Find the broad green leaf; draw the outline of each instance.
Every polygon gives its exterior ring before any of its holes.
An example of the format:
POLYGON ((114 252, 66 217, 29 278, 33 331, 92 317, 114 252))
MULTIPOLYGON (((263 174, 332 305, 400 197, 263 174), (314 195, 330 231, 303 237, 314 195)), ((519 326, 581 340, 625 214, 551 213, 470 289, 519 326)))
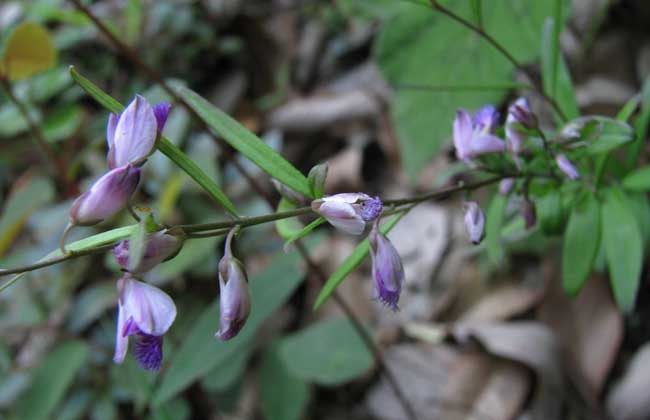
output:
POLYGON ((633 309, 639 284, 642 265, 643 247, 641 232, 633 211, 629 206, 625 196, 620 190, 612 189, 606 191, 605 201, 602 207, 602 217, 601 222, 607 263, 609 270, 612 287, 618 305, 621 310, 628 312, 633 309))
POLYGON ((600 217, 600 205, 597 200, 592 194, 588 194, 585 198, 576 204, 570 214, 564 237, 562 260, 563 287, 567 294, 574 296, 579 292, 590 274, 600 243, 601 222, 600 217))
MULTIPOLYGON (((571 78, 565 61, 561 53, 559 42, 559 35, 561 31, 561 25, 555 25, 556 19, 550 18, 546 20, 542 39, 541 62, 543 85, 544 90, 546 94, 555 99, 558 104, 565 114, 570 119, 575 118, 579 116, 579 111, 571 78)), ((562 8, 561 6, 562 0, 554 0, 555 6, 555 13, 561 15, 562 8)), ((563 122, 559 118, 557 122, 563 122)), ((558 19, 563 22, 562 18, 558 19)))
POLYGON ((646 193, 638 192, 629 192, 624 196, 627 200, 628 206, 633 212, 638 224, 643 242, 643 248, 647 253, 647 246, 650 240, 650 203, 648 200, 648 196, 646 193))
POLYGON ((16 418, 23 419, 37 420, 50 418, 50 414, 56 407, 79 370, 84 364, 90 350, 85 343, 77 341, 68 341, 57 346, 35 369, 30 387, 16 405, 16 418))
POLYGON ((264 353, 260 373, 260 399, 262 412, 266 420, 297 420, 301 418, 301 414, 308 399, 309 395, 308 386, 303 379, 298 378, 290 372, 286 363, 280 356, 279 351, 279 346, 273 343, 264 353))
POLYGON ((147 229, 145 223, 146 218, 142 218, 140 222, 136 226, 131 233, 129 240, 129 269, 131 270, 137 267, 140 263, 144 255, 145 251, 145 241, 147 233, 147 229))
POLYGON ((16 27, 12 34, 10 35, 6 45, 3 60, 3 70, 10 80, 17 80, 29 77, 54 66, 57 54, 50 36, 47 30, 39 24, 34 22, 24 22, 16 27))
POLYGON ((350 321, 346 319, 340 318, 320 322, 283 339, 280 345, 280 354, 285 364, 294 375, 306 381, 312 381, 322 385, 338 385, 349 381, 364 373, 371 367, 373 359, 362 339, 350 321))
MULTIPOLYGON (((287 239, 300 232, 304 227, 302 223, 296 218, 279 219, 275 223, 278 234, 284 239, 287 239)), ((281 198, 278 204, 277 212, 288 211, 296 208, 297 207, 285 198, 281 198)))
MULTIPOLYGON (((507 90, 475 91, 465 91, 457 90, 433 92, 427 89, 402 89, 403 86, 414 85, 438 87, 470 85, 476 86, 501 85, 511 82, 514 71, 512 64, 487 42, 465 27, 443 15, 432 11, 430 6, 415 5, 404 2, 396 17, 384 23, 375 45, 375 57, 383 74, 396 89, 396 93, 391 112, 396 125, 403 166, 412 180, 431 158, 450 137, 452 125, 456 110, 461 107, 473 110, 487 103, 498 103, 506 96, 507 90)), ((519 61, 525 63, 534 60, 538 54, 543 20, 553 14, 553 4, 549 1, 528 2, 509 0, 490 0, 482 9, 482 18, 485 30, 510 52, 519 61)), ((442 4, 466 19, 473 21, 470 1, 442 0, 442 4)))
POLYGON ((54 188, 51 182, 44 178, 35 177, 28 180, 22 185, 16 188, 5 202, 4 207, 0 216, 0 256, 4 254, 19 233, 23 225, 31 214, 36 210, 54 198, 54 188))
MULTIPOLYGON (((342 263, 337 268, 330 276, 320 291, 313 306, 313 310, 317 310, 332 294, 339 285, 344 281, 348 274, 358 267, 368 255, 370 249, 368 239, 364 239, 342 263)), ((386 235, 406 213, 402 213, 392 217, 389 221, 385 223, 380 227, 380 231, 386 235)))
POLYGON ((500 265, 503 261, 505 256, 501 242, 502 228, 504 213, 507 203, 507 198, 499 194, 495 194, 492 199, 489 205, 486 217, 486 244, 488 259, 496 266, 500 265))
POLYGON ((593 155, 605 153, 617 148, 633 140, 635 134, 633 128, 628 124, 622 121, 606 117, 594 116, 583 118, 578 119, 584 121, 584 125, 581 131, 581 140, 587 142, 586 152, 593 155))
POLYGON ((650 191, 650 166, 645 166, 635 170, 627 175, 622 181, 622 185, 626 190, 635 191, 650 191))
MULTIPOLYGON (((193 179, 218 203, 232 215, 237 216, 237 212, 234 205, 231 201, 213 180, 210 179, 184 152, 165 137, 161 136, 157 146, 160 151, 164 154, 193 179)), ((80 75, 73 67, 69 67, 71 76, 75 81, 81 87, 94 99, 112 113, 120 113, 124 108, 124 106, 104 92, 89 80, 80 75)))
POLYGON ((217 302, 210 306, 195 322, 193 327, 182 340, 182 344, 176 353, 172 355, 170 366, 163 376, 161 382, 152 399, 154 405, 160 405, 184 389, 196 380, 203 377, 221 364, 231 363, 232 358, 248 346, 262 324, 276 309, 284 303, 303 279, 303 274, 299 271, 298 264, 300 260, 299 255, 294 254, 279 254, 266 270, 250 279, 252 310, 246 324, 238 336, 227 342, 221 342, 214 335, 219 325, 219 306, 217 302))
POLYGON ((181 88, 179 93, 188 104, 193 108, 206 124, 220 134, 223 139, 272 177, 296 191, 301 193, 308 197, 312 196, 311 188, 305 176, 279 154, 255 135, 222 111, 188 88, 181 88))
POLYGON ((182 398, 176 398, 178 399, 171 400, 152 410, 150 415, 146 420, 186 420, 191 418, 192 410, 188 401, 182 398))

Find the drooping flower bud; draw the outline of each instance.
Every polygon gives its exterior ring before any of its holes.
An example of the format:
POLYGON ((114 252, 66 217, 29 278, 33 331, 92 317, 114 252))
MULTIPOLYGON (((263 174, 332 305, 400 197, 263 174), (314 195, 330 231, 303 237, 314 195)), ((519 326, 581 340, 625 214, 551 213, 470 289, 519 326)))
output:
POLYGON ((501 195, 505 195, 509 194, 513 187, 515 182, 515 178, 505 178, 499 182, 499 192, 501 195))
POLYGON ((470 240, 474 245, 478 245, 483 239, 485 235, 485 215, 483 211, 477 203, 473 201, 464 203, 464 223, 470 240))
POLYGON ((307 201, 306 197, 302 194, 281 183, 281 182, 275 179, 271 179, 272 183, 278 192, 282 197, 286 199, 290 202, 297 205, 302 205, 307 201))
POLYGON ((383 207, 381 200, 377 197, 373 198, 364 193, 342 193, 325 197, 312 201, 311 206, 313 211, 326 218, 335 227, 351 234, 358 235, 364 231, 367 222, 375 220, 381 214, 383 207))
MULTIPOLYGON (((108 157, 108 165, 110 169, 124 166, 128 164, 139 165, 154 151, 158 130, 158 121, 150 104, 142 96, 138 95, 134 99, 119 116, 110 114, 107 129, 107 141, 109 146, 108 157)), ((158 111, 162 117, 164 113, 162 109, 158 111)))
POLYGON ((487 106, 479 110, 475 115, 473 121, 468 112, 463 109, 459 109, 453 124, 453 139, 458 159, 467 162, 473 158, 483 154, 502 152, 505 148, 504 142, 496 136, 492 134, 498 120, 498 114, 494 108, 495 107, 487 106))
POLYGON ((376 298, 394 311, 398 310, 398 303, 405 275, 401 259, 396 249, 387 237, 379 231, 377 218, 369 235, 370 250, 372 265, 372 272, 375 288, 376 298))
POLYGON ((309 172, 308 176, 308 180, 310 184, 315 197, 320 197, 324 194, 325 190, 325 184, 328 172, 329 166, 327 162, 324 162, 313 167, 309 172))
POLYGON ((123 240, 114 247, 113 253, 119 265, 131 273, 143 273, 150 270, 157 265, 173 257, 180 251, 183 242, 183 238, 175 235, 171 235, 163 231, 159 231, 148 235, 145 241, 143 255, 139 263, 136 267, 131 267, 129 263, 129 257, 130 253, 129 240, 123 240))
POLYGON ((572 162, 563 154, 558 154, 556 157, 556 163, 561 171, 571 180, 576 180, 580 178, 580 174, 572 162))
POLYGON ((524 129, 531 129, 537 127, 537 119, 530 109, 527 101, 523 96, 514 102, 509 108, 505 126, 506 136, 506 141, 511 152, 516 155, 520 154, 523 149, 523 143, 527 140, 528 136, 524 129))
POLYGON ((113 359, 115 363, 123 363, 128 347, 129 336, 134 335, 135 343, 135 350, 134 355, 141 367, 147 370, 159 370, 163 358, 162 347, 163 335, 168 331, 176 316, 176 308, 172 299, 164 292, 156 287, 134 279, 129 273, 117 281, 118 295, 118 315, 115 352, 113 359))
POLYGON ((94 183, 90 189, 75 200, 70 211, 70 224, 86 226, 98 223, 114 215, 126 206, 128 201, 135 191, 139 182, 140 176, 140 169, 131 165, 114 169, 105 174, 94 183))
POLYGON ((232 255, 231 244, 232 238, 236 232, 234 228, 228 235, 226 242, 224 255, 218 265, 220 292, 220 327, 218 331, 215 335, 222 341, 226 341, 231 339, 237 335, 243 327, 250 313, 251 307, 251 302, 247 276, 242 263, 232 255))
POLYGON ((534 227, 537 221, 536 214, 536 208, 534 203, 528 197, 524 197, 521 202, 520 206, 520 210, 521 214, 524 219, 525 223, 525 228, 530 229, 534 227))

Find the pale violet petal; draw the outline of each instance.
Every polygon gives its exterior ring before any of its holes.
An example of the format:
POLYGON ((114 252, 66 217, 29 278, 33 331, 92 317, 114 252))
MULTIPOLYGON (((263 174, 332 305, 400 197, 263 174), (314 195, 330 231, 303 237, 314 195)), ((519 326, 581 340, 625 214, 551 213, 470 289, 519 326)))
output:
POLYGON ((142 97, 138 95, 128 106, 120 116, 115 132, 114 141, 114 164, 118 167, 126 165, 130 163, 140 163, 150 155, 154 148, 157 135, 157 122, 151 105, 142 97))

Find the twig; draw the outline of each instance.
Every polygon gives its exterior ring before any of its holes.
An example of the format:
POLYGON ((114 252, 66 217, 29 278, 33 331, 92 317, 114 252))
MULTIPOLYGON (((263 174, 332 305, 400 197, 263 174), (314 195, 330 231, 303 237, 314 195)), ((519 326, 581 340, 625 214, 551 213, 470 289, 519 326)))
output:
MULTIPOLYGON (((489 34, 481 27, 477 26, 464 18, 458 15, 449 9, 443 6, 436 0, 429 0, 431 8, 445 15, 451 19, 464 26, 483 38, 490 44, 512 64, 518 70, 526 75, 533 81, 535 76, 522 64, 499 42, 495 38, 489 34)), ((566 115, 554 98, 548 96, 540 87, 535 89, 555 111, 560 116, 563 121, 569 120, 566 115)))
MULTIPOLYGON (((336 303, 341 308, 368 349, 372 354, 376 362, 401 405, 410 420, 417 420, 417 414, 405 395, 395 377, 391 369, 386 362, 380 349, 373 339, 368 333, 359 319, 349 306, 337 291, 333 291, 333 296, 336 303)), ((296 240, 295 245, 310 269, 317 277, 321 284, 326 283, 327 277, 319 265, 314 262, 307 250, 300 240, 296 240)))
POLYGON ((10 82, 7 77, 0 76, 0 82, 9 99, 16 107, 19 112, 26 122, 31 135, 37 145, 45 160, 55 176, 60 180, 68 192, 73 191, 75 187, 70 182, 67 176, 67 171, 66 166, 57 156, 55 152, 47 141, 39 125, 32 118, 26 106, 14 93, 10 82))
POLYGON ((182 105, 190 114, 193 118, 201 124, 204 129, 221 148, 224 152, 224 156, 231 162, 238 171, 247 181, 256 193, 268 201, 272 199, 269 194, 254 177, 249 174, 237 159, 234 159, 235 153, 231 146, 227 144, 224 140, 218 137, 214 136, 210 128, 203 120, 189 103, 173 89, 169 85, 162 77, 159 72, 142 60, 136 51, 117 37, 90 9, 78 0, 71 0, 75 7, 89 18, 100 32, 109 40, 120 53, 142 70, 148 78, 153 80, 157 84, 178 103, 182 105))

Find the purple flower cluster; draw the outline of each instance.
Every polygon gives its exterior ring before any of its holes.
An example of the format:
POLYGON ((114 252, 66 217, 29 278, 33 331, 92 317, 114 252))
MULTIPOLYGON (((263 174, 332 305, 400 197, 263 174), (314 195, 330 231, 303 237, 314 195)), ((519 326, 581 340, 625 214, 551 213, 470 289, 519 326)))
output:
MULTIPOLYGON (((480 109, 472 116, 465 110, 459 109, 453 124, 453 141, 458 159, 470 165, 474 164, 473 160, 483 155, 506 152, 510 154, 518 170, 522 170, 522 155, 525 149, 529 131, 537 129, 538 125, 537 117, 531 110, 527 100, 523 97, 518 99, 509 106, 505 124, 505 142, 495 134, 499 118, 499 114, 493 106, 489 105, 480 109)), ((480 243, 484 236, 485 222, 484 213, 476 202, 467 202, 464 206, 465 215, 464 220, 470 241, 474 244, 480 243)), ((580 178, 580 174, 572 162, 563 154, 559 154, 554 157, 558 169, 570 180, 576 180, 580 178)), ((536 222, 535 204, 527 197, 524 190, 524 197, 521 202, 521 212, 527 228, 534 226, 536 222)), ((507 195, 515 186, 515 180, 511 178, 504 178, 499 185, 500 194, 507 195)))
POLYGON ((170 109, 170 105, 166 103, 161 103, 152 107, 144 98, 138 95, 126 108, 120 115, 110 114, 107 126, 107 135, 108 151, 107 160, 109 171, 95 182, 90 189, 77 198, 70 209, 70 225, 93 225, 111 217, 125 207, 139 184, 141 172, 140 168, 150 154, 154 151, 157 139, 162 131, 170 109))

